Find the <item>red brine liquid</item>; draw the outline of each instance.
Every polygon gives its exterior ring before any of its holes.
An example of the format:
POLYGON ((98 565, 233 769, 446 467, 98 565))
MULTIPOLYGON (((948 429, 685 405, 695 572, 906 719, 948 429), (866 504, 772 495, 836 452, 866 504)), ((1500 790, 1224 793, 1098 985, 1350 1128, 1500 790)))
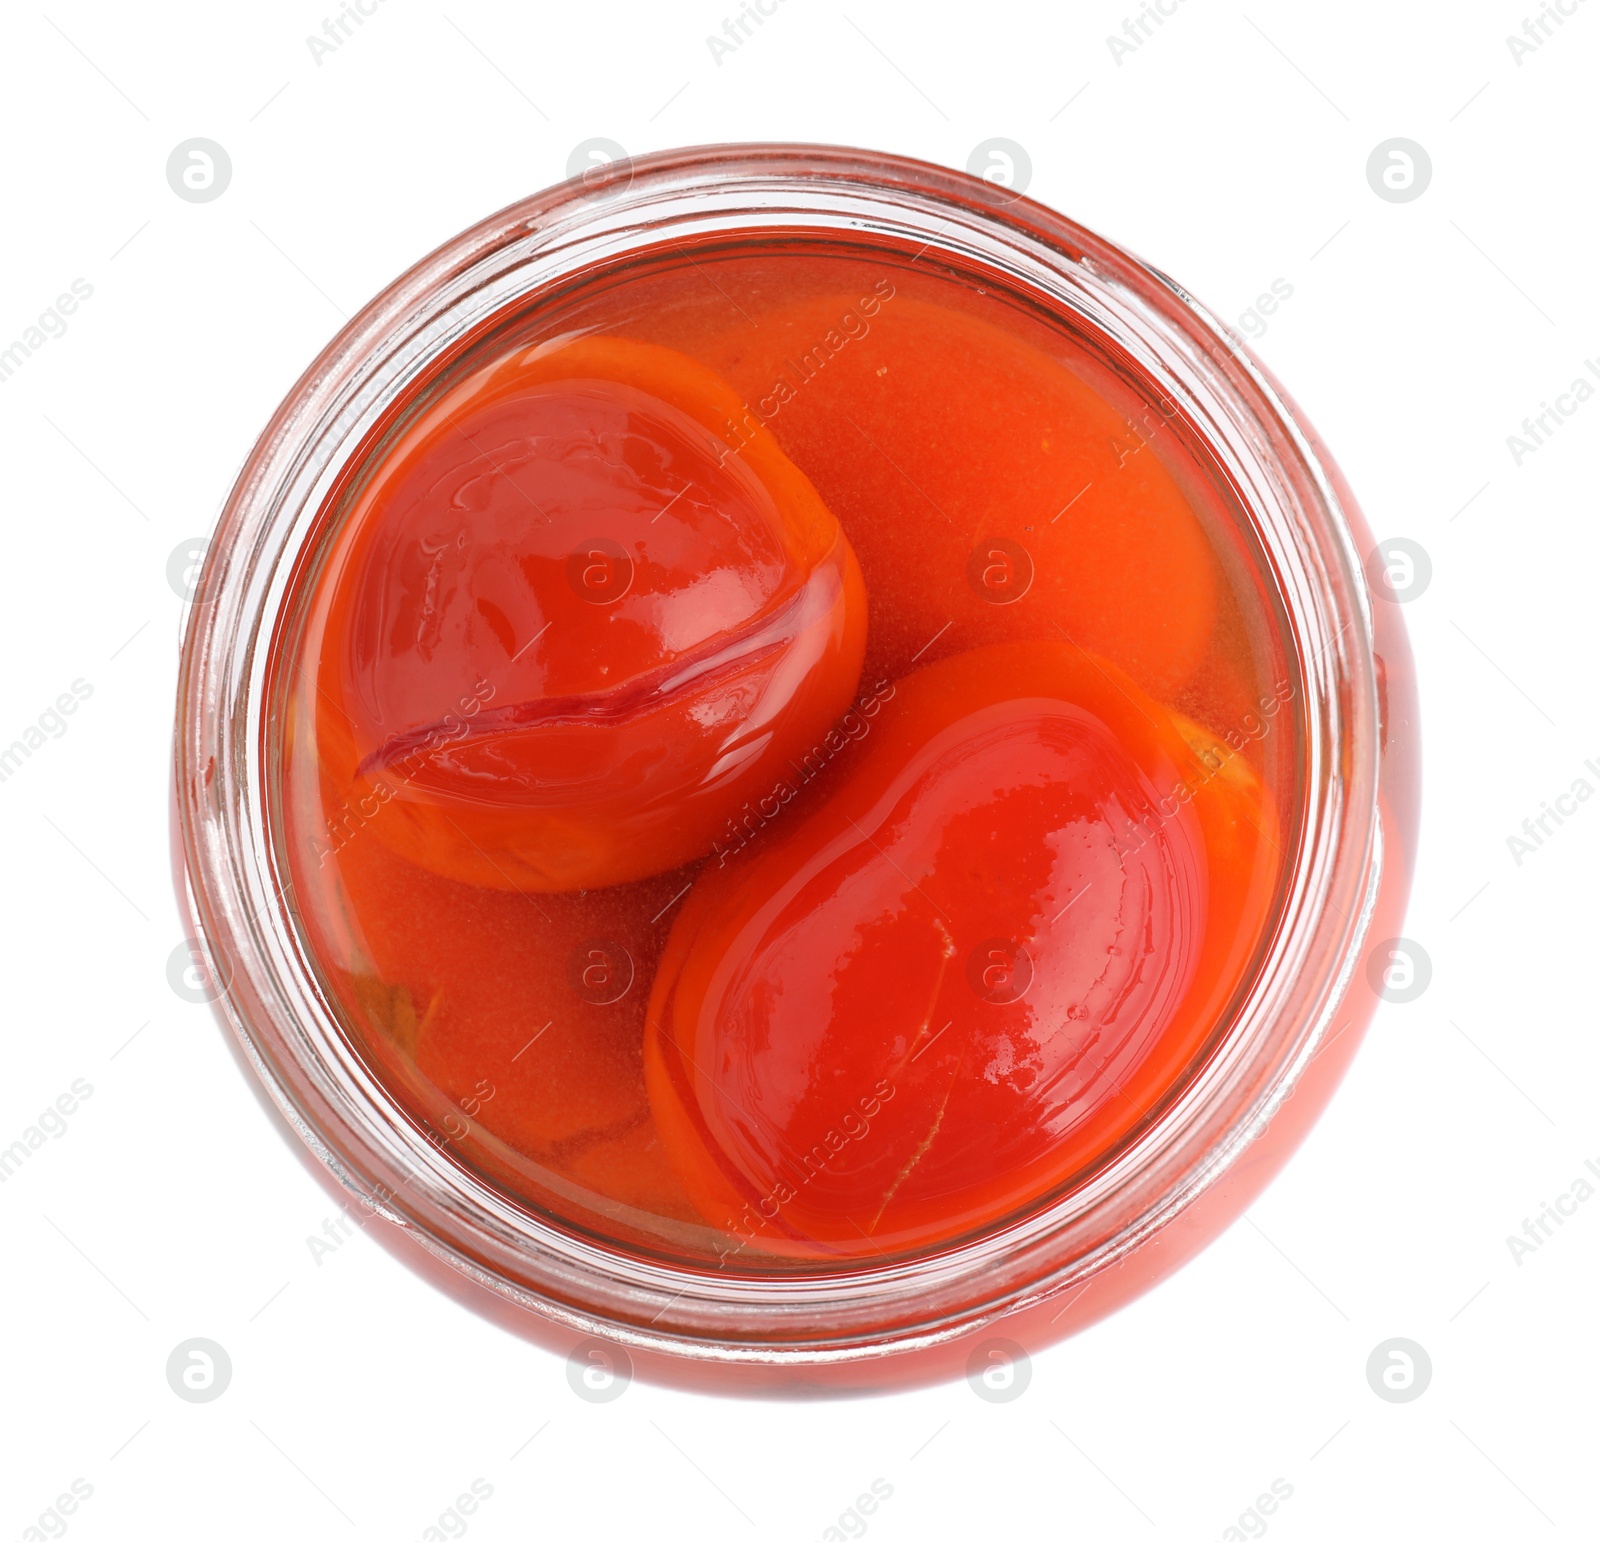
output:
POLYGON ((460 348, 391 410, 324 507, 324 532, 275 656, 284 748, 280 828, 293 905, 308 948, 359 1052, 435 1141, 529 1210, 589 1238, 689 1265, 765 1273, 855 1267, 943 1249, 1021 1218, 1090 1178, 1163 1112, 1218 1045, 1271 927, 1296 837, 1300 705, 1284 622, 1227 480, 1179 408, 1084 324, 994 281, 893 248, 767 236, 662 252, 536 297, 460 348))

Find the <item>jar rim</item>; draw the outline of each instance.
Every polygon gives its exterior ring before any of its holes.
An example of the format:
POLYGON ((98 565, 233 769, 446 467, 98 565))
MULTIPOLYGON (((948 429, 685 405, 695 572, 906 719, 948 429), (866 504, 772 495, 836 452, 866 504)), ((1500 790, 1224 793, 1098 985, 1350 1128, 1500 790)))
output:
POLYGON ((174 773, 181 881, 193 936, 220 986, 217 1006, 284 1118, 350 1193, 480 1284, 567 1327, 694 1359, 799 1364, 845 1361, 931 1345, 1082 1283, 1157 1233, 1221 1177, 1268 1122, 1330 1037, 1371 919, 1384 860, 1378 816, 1379 702, 1373 616, 1336 480, 1277 388, 1209 312, 1167 276, 1060 214, 986 181, 919 161, 833 146, 757 144, 698 147, 613 163, 508 206, 439 247, 377 295, 326 347, 279 406, 232 486, 199 581, 180 663, 174 773), (595 1242, 530 1214, 427 1137, 350 1046, 297 935, 271 817, 274 754, 266 708, 277 622, 325 495, 383 407, 428 365, 516 299, 584 266, 688 235, 779 226, 925 239, 924 249, 987 264, 1076 311, 1178 395, 1235 483, 1271 570, 1293 634, 1304 744, 1299 839, 1273 934, 1222 1044, 1147 1130, 1080 1186, 992 1232, 917 1259, 813 1275, 746 1276, 665 1264, 595 1242))

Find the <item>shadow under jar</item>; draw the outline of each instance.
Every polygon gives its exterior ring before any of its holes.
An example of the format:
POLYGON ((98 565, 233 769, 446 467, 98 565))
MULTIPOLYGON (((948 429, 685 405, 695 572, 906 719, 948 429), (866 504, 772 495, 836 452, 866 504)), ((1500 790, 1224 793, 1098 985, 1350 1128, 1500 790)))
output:
POLYGON ((1415 731, 1409 661, 1392 605, 1371 602, 1360 563, 1370 543, 1334 466, 1262 369, 1176 285, 1062 217, 978 179, 883 155, 804 146, 681 151, 606 168, 501 212, 424 260, 349 325, 286 400, 238 480, 204 570, 180 678, 176 779, 182 883, 230 1025, 275 1102, 335 1179, 458 1273, 460 1293, 554 1344, 598 1333, 667 1375, 729 1386, 879 1386, 956 1371, 1001 1316, 1008 1341, 1035 1346, 1146 1289, 1228 1224, 1281 1164, 1329 1096, 1371 1013, 1362 949, 1399 929, 1415 829, 1415 731))

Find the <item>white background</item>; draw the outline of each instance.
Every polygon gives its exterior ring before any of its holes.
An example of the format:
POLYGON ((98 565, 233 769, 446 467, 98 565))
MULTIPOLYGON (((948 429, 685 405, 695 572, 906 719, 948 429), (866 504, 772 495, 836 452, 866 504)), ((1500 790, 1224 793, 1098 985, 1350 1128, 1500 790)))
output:
POLYGON ((1598 1201, 1518 1265, 1505 1238, 1600 1158, 1593 976, 1598 800, 1517 866, 1506 839, 1600 757, 1595 677, 1597 401, 1517 466, 1505 440, 1600 354, 1594 212, 1600 3, 1585 4, 1519 65, 1506 43, 1528 0, 1328 5, 1190 0, 1120 65, 1106 46, 1133 0, 983 7, 791 0, 720 66, 707 48, 722 2, 562 6, 390 0, 319 66, 307 46, 321 6, 162 3, 14 9, 0 28, 4 238, 0 246, 0 345, 83 278, 94 295, 0 387, 2 744, 81 678, 94 694, 0 789, 7 1006, 0 1052, 0 1146, 80 1077, 94 1093, 0 1190, 0 1540, 17 1539, 75 1478, 94 1490, 66 1524, 87 1538, 418 1538, 475 1478, 494 1487, 469 1535, 819 1539, 875 1478, 894 1490, 867 1523, 873 1537, 1223 1538, 1275 1478, 1294 1489, 1266 1529, 1290 1538, 1595 1536, 1598 1201), (791 139, 858 143, 959 166, 991 135, 1027 147, 1034 195, 1133 248, 1233 320, 1278 278, 1294 289, 1256 345, 1339 455, 1379 537, 1409 536, 1431 554, 1432 584, 1407 607, 1428 736, 1420 874, 1406 929, 1433 958, 1432 986, 1414 1004, 1386 1006, 1325 1120, 1253 1211, 1185 1271, 1109 1321, 1037 1357, 1026 1395, 992 1407, 963 1382, 879 1400, 738 1403, 635 1384, 606 1407, 573 1396, 561 1361, 463 1311, 361 1234, 317 1266, 305 1241, 334 1209, 258 1105, 208 1009, 179 1000, 166 979, 179 928, 165 815, 180 602, 165 575, 175 545, 209 530, 233 474, 273 407, 349 312, 457 229, 563 175, 573 146, 602 135, 634 152, 714 140, 791 139), (193 1406, 167 1388, 169 1350, 196 1335, 227 1347, 234 1380, 218 1401, 193 1406), (234 177, 214 203, 182 202, 165 181, 168 152, 193 135, 225 145, 234 177), (1421 1399, 1396 1406, 1369 1390, 1367 1354, 1395 1335, 1426 1346, 1434 1379, 1421 1399), (1421 199, 1387 203, 1366 182, 1368 152, 1393 135, 1425 145, 1434 177, 1421 199))

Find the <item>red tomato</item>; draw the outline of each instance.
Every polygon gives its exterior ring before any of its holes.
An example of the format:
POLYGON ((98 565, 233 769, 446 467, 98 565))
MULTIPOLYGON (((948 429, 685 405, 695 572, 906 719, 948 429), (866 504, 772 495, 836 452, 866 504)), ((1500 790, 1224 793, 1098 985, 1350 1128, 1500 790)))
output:
POLYGON ((311 652, 320 657, 318 751, 345 800, 390 805, 376 827, 396 849, 437 874, 488 887, 536 892, 601 887, 660 873, 705 853, 741 803, 764 794, 849 705, 865 649, 866 599, 854 554, 829 511, 768 434, 735 429, 740 402, 715 374, 671 349, 597 335, 542 344, 487 366, 446 391, 406 424, 362 487, 327 566, 311 652))
POLYGON ((741 421, 763 421, 849 531, 874 600, 871 674, 901 675, 937 635, 933 658, 986 641, 1027 638, 1059 623, 1073 642, 1115 662, 1150 692, 1166 700, 1192 675, 1212 639, 1219 571, 1205 531, 1191 504, 1205 489, 1181 486, 1162 447, 1174 431, 1157 406, 1127 418, 1095 386, 1050 352, 973 315, 922 300, 882 279, 874 293, 811 297, 763 315, 758 329, 739 322, 702 346, 750 405, 741 421))
POLYGON ((1239 966, 1238 922, 1259 885, 1249 771, 1222 776, 1195 756, 1168 714, 1118 670, 1064 643, 994 644, 930 666, 902 680, 826 796, 725 864, 707 867, 682 909, 657 970, 646 1027, 645 1070, 658 1129, 702 1215, 758 1253, 853 1260, 939 1244, 1000 1221, 1078 1177, 1141 1124, 1203 1047, 1239 966))

